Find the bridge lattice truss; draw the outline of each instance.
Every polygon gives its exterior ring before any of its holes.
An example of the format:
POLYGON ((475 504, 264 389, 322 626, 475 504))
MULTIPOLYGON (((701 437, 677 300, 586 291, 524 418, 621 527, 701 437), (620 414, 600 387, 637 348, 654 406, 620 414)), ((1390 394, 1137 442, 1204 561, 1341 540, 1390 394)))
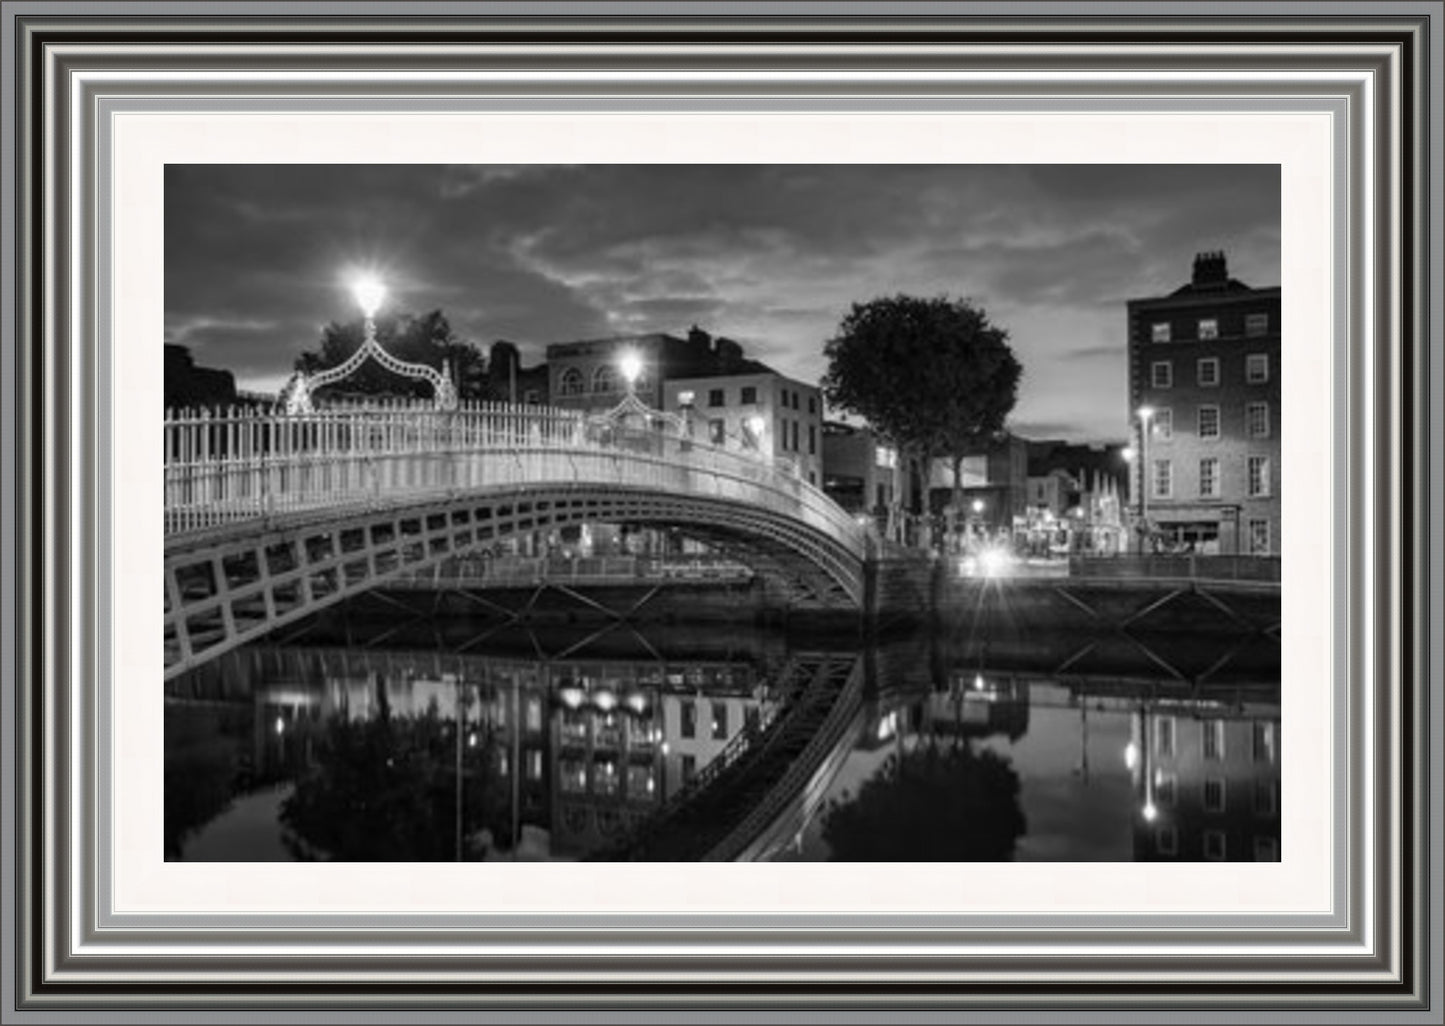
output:
POLYGON ((713 544, 787 587, 797 602, 856 609, 863 600, 864 528, 787 464, 654 431, 630 431, 559 410, 472 403, 452 412, 414 406, 327 409, 290 417, 255 411, 168 417, 166 428, 165 507, 165 678, 386 581, 524 533, 590 521, 668 527, 713 544))

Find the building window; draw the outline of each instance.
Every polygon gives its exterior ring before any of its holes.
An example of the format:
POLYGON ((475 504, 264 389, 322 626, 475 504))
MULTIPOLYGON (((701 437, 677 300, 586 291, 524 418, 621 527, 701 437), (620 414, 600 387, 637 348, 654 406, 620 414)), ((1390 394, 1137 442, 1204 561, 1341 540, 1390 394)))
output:
POLYGON ((1255 762, 1272 764, 1277 761, 1276 738, 1275 724, 1268 722, 1255 722, 1252 728, 1252 738, 1253 758, 1255 762))
POLYGON ((795 420, 791 422, 791 451, 795 452, 799 451, 799 422, 795 420))
POLYGON ((1210 830, 1203 833, 1203 843, 1204 859, 1214 861, 1221 861, 1227 858, 1226 838, 1223 831, 1210 830))
POLYGON ((1172 409, 1165 408, 1156 410, 1152 423, 1152 434, 1158 441, 1171 441, 1173 437, 1173 428, 1172 409))
POLYGON ((1280 862, 1279 845, 1278 839, 1271 836, 1257 836, 1254 840, 1254 860, 1258 862, 1280 862))
POLYGON ((709 434, 709 441, 716 446, 721 446, 725 443, 726 429, 726 423, 724 419, 718 418, 708 420, 709 434))
POLYGON ((1197 359, 1197 384, 1201 387, 1217 387, 1219 383, 1219 359, 1214 357, 1197 359))
POLYGON ((1175 749, 1175 719, 1171 716, 1160 716, 1155 718, 1154 726, 1155 732, 1155 754, 1164 757, 1172 757, 1175 749))
POLYGON ((1278 814, 1278 781, 1272 780, 1256 780, 1254 786, 1254 813, 1258 816, 1273 816, 1278 814))
POLYGON ((811 415, 816 415, 817 411, 817 397, 810 395, 808 399, 808 413, 811 415))
POLYGON ((727 707, 724 703, 714 702, 711 705, 711 735, 713 739, 718 740, 726 739, 728 735, 728 720, 727 707))
POLYGON ((696 774, 696 758, 692 755, 683 755, 681 758, 681 771, 682 781, 685 785, 692 780, 696 774))
POLYGON ((1154 498, 1165 499, 1172 497, 1172 461, 1165 459, 1154 460, 1154 471, 1152 495, 1154 498))
POLYGON ((1253 519, 1248 522, 1248 551, 1250 555, 1269 555, 1271 551, 1270 522, 1266 519, 1253 519))
POLYGON ((817 449, 816 425, 809 425, 808 430, 808 449, 809 455, 816 455, 817 449))
POLYGON ((559 381, 559 393, 564 396, 571 396, 583 394, 585 387, 585 380, 581 370, 575 367, 569 367, 562 372, 559 381))
POLYGON ((1267 497, 1270 493, 1270 459, 1266 456, 1251 455, 1247 460, 1247 493, 1249 497, 1267 497))
POLYGON ((1265 402, 1251 402, 1246 404, 1246 433, 1249 438, 1267 438, 1270 434, 1269 404, 1265 402))
POLYGON ((1219 339, 1219 331, 1218 320, 1214 318, 1207 318, 1198 320, 1197 331, 1197 338, 1202 341, 1219 339))
POLYGON ((542 709, 540 699, 532 698, 527 702, 525 718, 525 726, 527 731, 536 733, 542 730, 542 709))
POLYGON ((1154 361, 1151 367, 1151 376, 1152 388, 1172 388, 1172 361, 1154 361))
POLYGON ((754 386, 745 386, 741 388, 740 404, 745 405, 755 405, 757 402, 757 388, 754 386))
POLYGON ((1177 855, 1178 849, 1177 831, 1173 825, 1156 827, 1155 836, 1156 850, 1158 854, 1171 856, 1177 855))
POLYGON ((529 749, 527 753, 526 772, 527 778, 534 781, 541 780, 543 775, 543 752, 539 749, 529 749))
POLYGON ((1220 720, 1206 720, 1201 722, 1202 746, 1203 759, 1211 761, 1223 761, 1225 749, 1225 739, 1224 722, 1220 720))
POLYGON ((1246 382, 1252 384, 1266 383, 1269 379, 1269 354, 1255 353, 1246 355, 1246 382))
POLYGON ((712 408, 724 407, 726 404, 724 389, 710 389, 708 395, 708 406, 712 408))
POLYGON ((1222 813, 1225 809, 1225 785, 1223 780, 1218 778, 1212 778, 1204 780, 1202 789, 1203 807, 1206 812, 1215 813, 1222 813))
POLYGON ((1264 313, 1247 314, 1245 321, 1245 334, 1249 337, 1259 337, 1267 334, 1269 327, 1269 315, 1264 313))
POLYGON ((792 409, 796 411, 800 410, 800 393, 795 391, 792 396, 792 409))
POLYGON ((611 363, 604 363, 595 368, 592 378, 592 392, 597 393, 614 393, 620 390, 620 379, 616 368, 611 363))
POLYGON ((1173 806, 1177 799, 1177 777, 1173 774, 1165 774, 1158 777, 1155 787, 1154 795, 1157 806, 1173 806))
POLYGON ((540 405, 541 401, 540 391, 533 389, 527 389, 524 394, 524 403, 528 405, 540 405))
POLYGON ((693 701, 682 701, 681 706, 681 712, 680 733, 682 738, 694 738, 696 734, 697 717, 696 706, 693 701))
POLYGON ((1199 469, 1199 493, 1201 497, 1210 498, 1218 498, 1220 493, 1219 470, 1219 458, 1209 457, 1200 460, 1199 469))
POLYGON ((1201 405, 1197 412, 1197 419, 1198 437, 1203 440, 1219 439, 1220 435, 1220 408, 1216 405, 1201 405))
POLYGON ((1171 325, 1167 322, 1161 322, 1152 324, 1151 331, 1152 341, 1156 343, 1167 343, 1171 341, 1171 325))

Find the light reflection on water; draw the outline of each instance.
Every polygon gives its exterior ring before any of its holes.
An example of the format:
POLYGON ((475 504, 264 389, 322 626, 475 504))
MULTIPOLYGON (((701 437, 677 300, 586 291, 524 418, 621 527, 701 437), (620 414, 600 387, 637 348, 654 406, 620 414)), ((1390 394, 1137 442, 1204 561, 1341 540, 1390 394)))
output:
POLYGON ((1067 637, 1011 646, 957 632, 908 638, 865 653, 768 632, 667 627, 603 632, 502 630, 462 652, 432 626, 387 624, 359 642, 248 646, 166 686, 166 849, 169 858, 235 861, 310 858, 413 860, 702 857, 764 805, 769 822, 739 852, 749 858, 881 860, 1097 860, 1278 858, 1280 705, 1273 649, 1227 651, 1220 641, 1067 637), (831 665, 835 694, 854 704, 825 723, 823 707, 798 710, 831 665), (784 728, 813 731, 789 747, 776 743, 784 728), (1199 666, 1226 667, 1195 687, 1199 666))

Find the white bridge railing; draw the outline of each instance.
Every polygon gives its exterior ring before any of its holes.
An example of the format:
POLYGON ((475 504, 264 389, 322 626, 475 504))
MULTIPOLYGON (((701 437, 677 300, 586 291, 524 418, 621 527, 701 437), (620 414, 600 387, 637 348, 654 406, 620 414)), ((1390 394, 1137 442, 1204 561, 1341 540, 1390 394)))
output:
POLYGON ((322 510, 347 511, 478 490, 542 484, 618 485, 683 495, 731 498, 790 516, 832 536, 862 554, 865 530, 821 491, 800 478, 792 464, 643 427, 627 428, 569 410, 474 402, 445 413, 429 405, 398 403, 328 408, 297 415, 241 407, 223 411, 169 411, 165 423, 165 528, 168 537, 249 521, 322 510))

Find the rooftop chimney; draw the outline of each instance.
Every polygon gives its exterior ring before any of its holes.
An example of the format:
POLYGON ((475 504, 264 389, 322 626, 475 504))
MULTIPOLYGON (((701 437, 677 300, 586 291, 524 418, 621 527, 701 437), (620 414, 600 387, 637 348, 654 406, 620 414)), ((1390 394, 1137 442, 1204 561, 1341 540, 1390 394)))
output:
POLYGON ((1229 281, 1225 254, 1221 251, 1199 252, 1194 259, 1192 283, 1195 287, 1207 287, 1224 285, 1229 281))

